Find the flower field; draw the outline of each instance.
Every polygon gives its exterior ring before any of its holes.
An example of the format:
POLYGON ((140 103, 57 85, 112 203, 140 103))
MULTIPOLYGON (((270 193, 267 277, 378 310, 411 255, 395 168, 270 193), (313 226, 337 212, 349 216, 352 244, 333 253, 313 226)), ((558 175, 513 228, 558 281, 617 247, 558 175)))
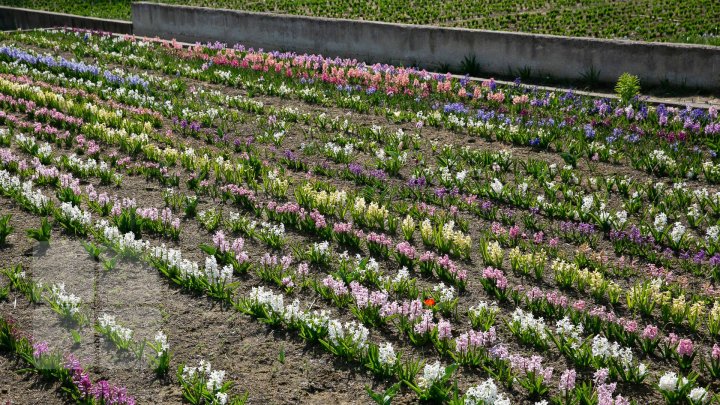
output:
MULTIPOLYGON (((596 1, 571 1, 563 0, 518 2, 509 0, 477 1, 454 0, 442 2, 423 0, 361 1, 337 0, 330 1, 288 0, 259 1, 239 0, 160 0, 161 3, 316 16, 444 26, 603 38, 621 38, 647 41, 684 42, 720 45, 718 22, 720 18, 720 3, 705 0, 673 1, 664 0, 596 1)), ((9 6, 31 8, 104 18, 131 20, 131 0, 103 1, 81 0, 0 0, 0 4, 9 6)))
POLYGON ((29 31, 0 34, 0 363, 0 395, 13 403, 299 403, 602 404, 703 404, 720 402, 720 224, 719 111, 646 104, 638 98, 602 99, 483 81, 329 57, 266 51, 217 43, 188 46, 173 42, 77 31, 29 31))

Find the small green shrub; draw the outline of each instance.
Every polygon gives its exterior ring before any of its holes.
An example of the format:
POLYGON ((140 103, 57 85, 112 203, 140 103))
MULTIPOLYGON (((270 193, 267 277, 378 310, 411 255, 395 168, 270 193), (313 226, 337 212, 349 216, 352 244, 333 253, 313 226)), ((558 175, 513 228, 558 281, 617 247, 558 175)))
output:
POLYGON ((630 74, 626 72, 622 74, 619 78, 615 87, 615 91, 622 103, 626 104, 631 102, 634 98, 640 94, 640 82, 639 78, 635 75, 630 74))

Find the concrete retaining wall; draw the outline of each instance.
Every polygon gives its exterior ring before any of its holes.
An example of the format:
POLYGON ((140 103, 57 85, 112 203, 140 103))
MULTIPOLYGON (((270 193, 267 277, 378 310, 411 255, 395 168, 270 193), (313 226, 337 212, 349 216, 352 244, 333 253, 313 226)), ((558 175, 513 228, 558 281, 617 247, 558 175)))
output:
POLYGON ((431 69, 446 65, 456 68, 466 56, 475 55, 483 72, 490 74, 504 74, 528 67, 534 76, 547 75, 559 79, 579 79, 592 68, 599 72, 601 82, 614 82, 621 73, 628 72, 638 75, 645 84, 659 84, 664 81, 671 84, 720 90, 720 47, 682 44, 648 43, 633 41, 565 37, 546 35, 435 27, 272 14, 194 7, 163 5, 141 2, 132 4, 134 34, 189 42, 202 41, 221 41, 229 44, 240 43, 269 50, 284 50, 356 58, 370 63, 378 62, 418 66, 431 69))
POLYGON ((126 34, 132 34, 132 23, 127 21, 113 20, 79 16, 67 14, 9 7, 0 6, 0 30, 31 29, 35 28, 66 27, 80 28, 126 34))

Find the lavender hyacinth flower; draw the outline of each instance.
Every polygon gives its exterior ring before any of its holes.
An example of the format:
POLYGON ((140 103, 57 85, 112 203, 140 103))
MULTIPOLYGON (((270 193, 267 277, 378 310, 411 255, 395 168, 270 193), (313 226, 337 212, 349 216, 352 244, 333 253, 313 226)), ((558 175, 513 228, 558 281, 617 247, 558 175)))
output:
POLYGON ((351 163, 349 164, 348 165, 348 170, 355 176, 359 176, 363 173, 363 169, 362 165, 355 163, 351 163))

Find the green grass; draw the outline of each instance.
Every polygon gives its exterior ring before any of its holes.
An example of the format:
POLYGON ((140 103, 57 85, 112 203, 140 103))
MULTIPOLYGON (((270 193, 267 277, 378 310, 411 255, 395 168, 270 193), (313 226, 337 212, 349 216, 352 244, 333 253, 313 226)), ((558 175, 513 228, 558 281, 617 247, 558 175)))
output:
MULTIPOLYGON (((605 38, 623 38, 650 41, 684 42, 720 45, 720 2, 704 0, 624 0, 529 0, 520 2, 515 0, 448 0, 441 2, 434 0, 386 0, 382 1, 340 0, 159 0, 164 3, 181 4, 318 16, 485 29, 517 31, 548 34, 605 38)), ((130 20, 131 14, 130 0, 0 0, 0 5, 34 8, 97 17, 130 20)))

